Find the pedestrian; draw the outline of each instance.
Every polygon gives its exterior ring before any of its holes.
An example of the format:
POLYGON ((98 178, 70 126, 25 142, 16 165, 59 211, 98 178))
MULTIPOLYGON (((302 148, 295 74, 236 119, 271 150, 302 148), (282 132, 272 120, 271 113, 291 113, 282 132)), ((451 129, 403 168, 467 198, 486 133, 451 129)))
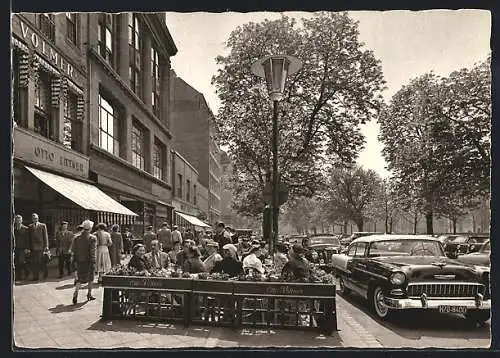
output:
POLYGON ((130 256, 133 244, 132 243, 132 235, 127 227, 126 229, 125 227, 124 238, 125 253, 130 256))
POLYGON ((56 233, 56 255, 58 256, 58 260, 59 278, 62 278, 64 275, 64 268, 66 268, 68 276, 72 273, 71 260, 71 246, 74 236, 72 232, 68 230, 68 222, 64 220, 61 224, 60 229, 56 233))
POLYGON ((232 239, 230 234, 225 228, 225 224, 222 222, 218 222, 216 227, 216 231, 215 235, 213 239, 214 241, 218 242, 219 246, 222 247, 227 244, 228 244, 232 243, 232 239))
POLYGON ((109 247, 111 264, 113 266, 120 264, 121 260, 121 256, 124 252, 124 247, 122 235, 119 230, 119 225, 116 224, 112 226, 111 233, 111 238, 112 244, 110 248, 109 247))
POLYGON ((179 242, 182 246, 183 240, 182 236, 178 229, 178 226, 173 226, 172 237, 172 243, 177 242, 179 242))
POLYGON ((153 231, 153 226, 149 225, 148 227, 147 225, 146 231, 144 234, 143 239, 143 243, 145 246, 146 252, 150 252, 151 250, 151 243, 152 241, 157 239, 157 233, 156 235, 153 231))
POLYGON ((195 246, 190 246, 187 252, 187 261, 186 259, 183 265, 183 272, 194 273, 196 273, 205 272, 205 268, 203 263, 201 260, 201 254, 199 249, 195 246))
POLYGON ((157 237, 159 241, 161 250, 168 253, 172 250, 173 246, 172 239, 172 235, 171 231, 167 222, 164 222, 159 230, 157 234, 157 237))
POLYGON ((44 279, 48 277, 48 269, 46 263, 43 259, 43 256, 49 253, 49 246, 47 228, 44 223, 39 222, 39 218, 38 214, 34 213, 32 215, 32 224, 29 225, 30 258, 31 259, 32 269, 33 281, 38 281, 40 271, 42 271, 44 279))
POLYGON ((30 253, 30 249, 29 230, 27 226, 23 225, 23 219, 21 215, 16 215, 14 221, 14 227, 13 231, 14 241, 14 247, 15 279, 18 280, 27 279, 29 275, 28 258, 30 253))
POLYGON ((217 262, 222 261, 222 256, 218 253, 219 245, 218 243, 212 240, 211 240, 206 243, 207 256, 203 263, 207 272, 211 272, 213 268, 217 262))
POLYGON ((107 231, 107 226, 103 223, 98 223, 95 235, 97 239, 97 249, 96 266, 98 274, 98 282, 102 282, 102 275, 107 272, 111 269, 111 262, 109 252, 109 247, 112 246, 112 240, 110 235, 107 231))
POLYGON ((90 301, 96 299, 92 295, 92 285, 94 278, 94 272, 96 263, 97 237, 91 234, 91 230, 94 224, 91 220, 85 220, 82 224, 82 232, 75 237, 71 248, 76 266, 77 272, 77 280, 73 297, 73 304, 76 304, 78 299, 78 293, 82 283, 88 283, 87 300, 90 301))
POLYGON ((168 254, 164 252, 160 251, 160 246, 159 241, 155 239, 150 243, 151 247, 151 252, 146 253, 145 258, 150 262, 152 269, 158 269, 167 268, 170 263, 170 258, 168 254))
POLYGON ((217 272, 218 273, 222 273, 227 274, 231 277, 235 277, 243 273, 243 269, 242 262, 238 260, 237 252, 237 248, 232 244, 226 244, 222 249, 222 254, 223 258, 222 261, 217 262, 211 271, 213 273, 217 272))

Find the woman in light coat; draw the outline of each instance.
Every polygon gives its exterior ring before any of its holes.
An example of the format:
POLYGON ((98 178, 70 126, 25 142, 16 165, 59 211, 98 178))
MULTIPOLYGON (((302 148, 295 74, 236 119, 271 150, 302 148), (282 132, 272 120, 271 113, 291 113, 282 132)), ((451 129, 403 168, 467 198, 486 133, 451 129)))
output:
POLYGON ((108 247, 112 246, 113 243, 110 234, 106 231, 107 227, 105 223, 100 223, 97 227, 98 229, 95 234, 97 238, 97 254, 96 267, 98 274, 98 282, 101 282, 103 274, 107 272, 111 269, 111 261, 108 247))
POLYGON ((112 245, 109 249, 111 262, 112 266, 114 266, 120 264, 122 254, 124 254, 124 245, 122 235, 119 230, 119 226, 116 224, 112 226, 111 235, 112 245))

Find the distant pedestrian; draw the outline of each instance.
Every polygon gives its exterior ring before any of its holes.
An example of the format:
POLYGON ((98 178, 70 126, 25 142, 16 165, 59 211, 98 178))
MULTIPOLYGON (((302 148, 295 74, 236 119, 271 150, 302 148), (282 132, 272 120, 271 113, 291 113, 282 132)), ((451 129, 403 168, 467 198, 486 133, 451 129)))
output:
POLYGON ((94 224, 91 220, 86 220, 82 223, 83 231, 75 237, 71 250, 73 253, 78 275, 77 281, 73 297, 73 304, 77 304, 78 293, 82 283, 88 283, 87 301, 94 300, 96 299, 92 296, 92 285, 94 278, 94 272, 96 263, 97 239, 94 235, 91 234, 91 230, 94 224))
POLYGON ((45 279, 48 275, 48 269, 46 263, 43 259, 43 255, 49 252, 49 246, 47 228, 44 223, 39 222, 39 218, 38 214, 34 213, 32 215, 32 224, 29 225, 29 233, 30 249, 31 253, 30 256, 32 268, 33 281, 38 281, 40 272, 41 270, 45 279))
POLYGON ((14 238, 14 245, 15 279, 18 280, 27 279, 29 274, 28 259, 30 253, 30 249, 29 230, 27 226, 23 225, 23 219, 21 215, 15 215, 13 234, 14 238))
POLYGON ((112 240, 110 235, 107 231, 107 226, 103 223, 99 223, 97 227, 97 232, 95 233, 97 240, 97 252, 96 263, 98 275, 98 282, 101 282, 103 274, 107 272, 111 269, 111 262, 109 252, 109 247, 112 246, 112 240))
POLYGON ((143 239, 143 243, 145 247, 147 253, 151 251, 151 243, 152 241, 157 239, 157 235, 153 232, 153 226, 149 225, 151 226, 147 226, 146 231, 144 234, 143 239))
POLYGON ((62 221, 60 229, 56 233, 56 255, 58 256, 58 260, 59 278, 62 278, 64 275, 64 268, 66 268, 68 276, 72 273, 71 260, 71 251, 70 251, 74 235, 71 231, 68 230, 68 222, 62 221))
POLYGON ((173 226, 172 237, 172 244, 176 242, 179 242, 182 246, 183 240, 182 236, 181 234, 179 230, 178 231, 178 226, 173 226))
POLYGON ((132 239, 132 235, 128 228, 125 228, 125 231, 123 236, 124 238, 125 253, 128 255, 132 254, 131 253, 132 247, 133 246, 132 239))
POLYGON ((161 227, 158 231, 157 235, 157 239, 159 240, 161 250, 168 253, 168 252, 172 250, 173 246, 172 239, 172 235, 171 231, 167 222, 164 222, 161 226, 161 227))
POLYGON ((120 264, 121 260, 121 256, 124 252, 124 248, 122 235, 119 231, 119 226, 116 224, 112 226, 111 233, 111 238, 112 244, 110 248, 109 249, 111 264, 113 266, 120 264))

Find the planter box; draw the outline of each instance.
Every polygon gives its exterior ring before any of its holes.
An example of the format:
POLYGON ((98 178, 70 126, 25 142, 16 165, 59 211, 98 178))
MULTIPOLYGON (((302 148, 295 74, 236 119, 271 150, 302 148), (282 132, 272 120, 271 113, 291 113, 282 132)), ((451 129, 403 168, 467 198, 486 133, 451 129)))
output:
POLYGON ((234 283, 230 281, 204 280, 193 280, 193 289, 191 297, 191 303, 190 318, 192 323, 204 325, 229 326, 234 326, 236 315, 236 307, 233 295, 234 283))
POLYGON ((106 287, 119 288, 138 289, 145 290, 143 289, 158 290, 181 291, 191 291, 193 279, 173 278, 152 277, 134 276, 118 276, 104 275, 102 279, 102 286, 106 287))
POLYGON ((335 285, 331 284, 294 283, 276 282, 253 282, 239 281, 234 283, 234 294, 239 295, 275 296, 284 297, 335 297, 335 285))

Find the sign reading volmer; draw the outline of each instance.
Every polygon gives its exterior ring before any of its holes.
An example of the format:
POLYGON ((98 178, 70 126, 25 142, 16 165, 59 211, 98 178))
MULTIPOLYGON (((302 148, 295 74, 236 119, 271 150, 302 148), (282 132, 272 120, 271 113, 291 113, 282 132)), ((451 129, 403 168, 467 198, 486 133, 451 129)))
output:
POLYGON ((18 159, 52 169, 75 176, 88 178, 89 162, 88 157, 73 151, 67 148, 62 145, 49 140, 21 128, 15 128, 14 133, 14 156, 18 159))

